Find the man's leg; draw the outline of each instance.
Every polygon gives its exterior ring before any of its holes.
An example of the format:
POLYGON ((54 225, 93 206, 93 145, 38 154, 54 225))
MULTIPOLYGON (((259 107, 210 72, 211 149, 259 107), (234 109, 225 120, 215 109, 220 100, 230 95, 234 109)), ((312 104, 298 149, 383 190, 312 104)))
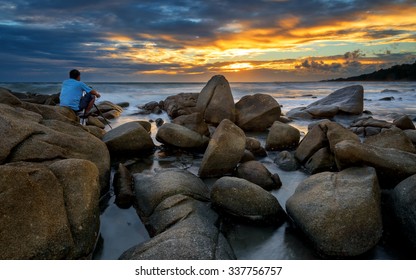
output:
POLYGON ((89 93, 87 93, 81 98, 80 102, 80 106, 79 104, 81 110, 84 110, 85 108, 85 114, 86 114, 90 111, 94 104, 95 100, 95 96, 89 93))
POLYGON ((85 108, 85 113, 88 114, 88 113, 92 108, 95 102, 95 96, 92 96, 92 98, 88 104, 86 110, 85 108))

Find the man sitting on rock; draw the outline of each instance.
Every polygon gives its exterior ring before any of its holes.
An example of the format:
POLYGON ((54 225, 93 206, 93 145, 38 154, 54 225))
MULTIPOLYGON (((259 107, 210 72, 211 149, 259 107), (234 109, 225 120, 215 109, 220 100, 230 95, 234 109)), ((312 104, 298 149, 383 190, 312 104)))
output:
POLYGON ((95 98, 99 98, 100 94, 95 90, 90 87, 84 83, 80 81, 80 72, 76 69, 74 69, 69 72, 70 79, 63 81, 60 96, 60 106, 64 107, 68 107, 78 113, 85 110, 84 115, 88 113, 94 104, 95 98))

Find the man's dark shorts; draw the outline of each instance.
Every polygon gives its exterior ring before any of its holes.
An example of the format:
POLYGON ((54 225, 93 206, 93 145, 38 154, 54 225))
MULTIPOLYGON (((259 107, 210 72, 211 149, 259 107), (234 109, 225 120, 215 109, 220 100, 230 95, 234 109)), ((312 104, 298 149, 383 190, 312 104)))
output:
POLYGON ((91 93, 86 93, 80 100, 79 106, 80 110, 83 110, 87 108, 89 103, 90 103, 93 98, 93 97, 91 93))

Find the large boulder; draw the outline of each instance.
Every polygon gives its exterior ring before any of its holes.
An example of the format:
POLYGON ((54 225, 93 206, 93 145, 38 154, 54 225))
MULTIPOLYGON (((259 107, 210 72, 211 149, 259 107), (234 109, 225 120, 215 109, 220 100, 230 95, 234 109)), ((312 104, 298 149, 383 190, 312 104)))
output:
POLYGON ((106 145, 99 139, 90 133, 88 128, 81 126, 75 113, 68 108, 24 102, 17 102, 6 90, 0 99, 0 136, 2 140, 0 147, 0 186, 2 195, 0 208, 2 228, 0 235, 1 258, 12 259, 81 259, 90 258, 98 237, 99 227, 99 197, 108 191, 110 174, 110 155, 106 145))
POLYGON ((205 216, 191 215, 195 218, 179 220, 177 225, 157 235, 148 241, 132 247, 124 252, 119 258, 121 260, 202 260, 235 260, 234 252, 223 234, 219 232, 205 216))
POLYGON ((326 132, 324 128, 319 124, 313 126, 309 132, 304 137, 297 148, 295 154, 295 158, 302 164, 306 163, 307 160, 315 153, 322 148, 328 146, 328 140, 326 136, 326 132))
POLYGON ((323 147, 312 155, 304 165, 309 174, 313 174, 326 171, 336 171, 337 169, 334 156, 333 155, 328 147, 323 147))
POLYGON ((90 160, 99 168, 101 191, 103 193, 107 191, 109 186, 110 168, 110 154, 105 144, 99 139, 86 131, 82 126, 67 119, 66 117, 51 109, 44 110, 45 107, 52 107, 44 105, 37 105, 39 109, 39 114, 19 107, 14 108, 4 104, 0 104, 0 134, 2 141, 0 148, 0 163, 27 161, 30 162, 44 162, 48 163, 63 159, 76 158, 90 160), (45 113, 45 116, 40 114, 41 109, 45 113), (54 119, 52 111, 55 112, 56 117, 54 119))
POLYGON ((209 142, 209 138, 194 131, 184 126, 178 124, 172 123, 165 123, 159 128, 156 134, 156 140, 162 143, 173 146, 181 148, 205 148, 209 142))
POLYGON ((79 126, 79 118, 72 109, 65 107, 55 106, 51 106, 39 104, 35 104, 23 102, 20 108, 40 114, 44 120, 54 120, 69 123, 73 125, 79 126))
POLYGON ((98 138, 98 139, 102 139, 102 138, 106 133, 107 132, 103 129, 93 125, 88 125, 83 128, 90 133, 92 135, 98 138))
POLYGON ((313 106, 305 108, 305 112, 311 115, 312 115, 313 118, 331 118, 335 116, 336 116, 339 111, 339 107, 335 105, 320 105, 318 106, 313 106))
POLYGON ((332 153, 336 144, 342 141, 347 140, 356 141, 354 142, 360 143, 360 138, 350 130, 335 122, 325 122, 320 125, 325 130, 329 145, 329 148, 332 153))
POLYGON ((359 143, 349 140, 344 140, 335 145, 334 151, 337 165, 340 170, 352 166, 365 165, 374 167, 377 171, 378 175, 380 178, 380 185, 385 188, 391 188, 393 187, 406 178, 416 173, 416 154, 407 152, 393 148, 383 148, 371 145, 359 143))
POLYGON ((100 116, 102 119, 102 121, 107 123, 109 119, 110 120, 115 119, 121 116, 121 112, 115 109, 114 110, 108 111, 104 113, 101 115, 100 116))
POLYGON ((288 112, 287 115, 288 116, 296 118, 329 118, 333 117, 338 114, 352 114, 357 115, 363 113, 364 100, 363 96, 365 91, 361 85, 354 85, 339 89, 325 97, 312 103, 305 107, 301 108, 296 108, 288 112))
POLYGON ((266 150, 280 150, 291 149, 295 148, 299 145, 300 137, 300 131, 294 127, 290 125, 276 121, 275 121, 271 127, 268 134, 266 141, 266 147, 265 145, 266 150))
POLYGON ((134 191, 136 198, 136 208, 139 215, 145 221, 154 211, 157 206, 165 199, 174 195, 180 194, 188 196, 198 200, 205 201, 209 200, 209 191, 207 187, 200 178, 185 170, 167 169, 152 175, 147 176, 143 174, 134 174, 134 191))
POLYGON ((0 104, 6 104, 12 106, 16 110, 25 110, 24 113, 29 111, 39 115, 44 119, 51 120, 57 120, 65 122, 78 123, 78 118, 74 112, 70 109, 65 107, 44 105, 40 104, 35 104, 27 102, 23 102, 16 97, 17 93, 13 93, 9 90, 0 87, 0 104))
POLYGON ((203 117, 206 123, 217 125, 223 120, 227 119, 234 123, 235 119, 235 108, 234 101, 230 86, 228 82, 224 76, 220 75, 217 75, 212 77, 201 91, 198 97, 197 103, 196 107, 197 111, 203 113, 203 117))
POLYGON ((188 223, 192 224, 193 222, 196 227, 201 221, 205 222, 200 226, 211 229, 208 230, 217 230, 212 226, 218 221, 218 216, 210 207, 208 203, 180 193, 168 197, 160 202, 151 215, 146 221, 146 227, 148 230, 150 237, 154 237, 163 232, 174 227, 183 226, 188 223))
POLYGON ((102 140, 107 146, 111 154, 138 154, 146 152, 153 149, 155 145, 148 132, 140 123, 132 121, 121 125, 109 131, 103 136, 102 140))
POLYGON ((17 97, 8 89, 0 87, 0 103, 11 105, 18 105, 18 106, 22 104, 18 97, 17 97))
POLYGON ((246 221, 276 225, 280 225, 285 220, 286 214, 275 197, 267 191, 257 185, 242 178, 230 177, 222 177, 215 182, 211 191, 211 200, 214 208, 220 212, 235 218, 246 221))
POLYGON ((90 161, 78 159, 66 159, 54 163, 49 166, 50 169, 58 179, 62 186, 67 216, 75 246, 72 254, 77 258, 89 258, 95 247, 96 242, 98 238, 100 227, 100 211, 99 207, 100 191, 98 178, 99 175, 97 167, 90 161))
POLYGON ((405 130, 403 131, 406 135, 412 142, 415 146, 416 148, 416 130, 405 130))
POLYGON ((167 97, 163 102, 163 108, 171 118, 175 118, 180 116, 185 115, 191 114, 197 111, 196 106, 198 98, 199 93, 179 93, 179 94, 167 97))
POLYGON ((99 227, 99 196, 100 192, 98 180, 98 169, 92 162, 85 160, 70 159, 53 162, 49 167, 39 163, 19 163, 0 165, 0 222, 2 226, 0 233, 0 259, 81 259, 90 258, 98 237, 99 227))
POLYGON ((228 119, 224 119, 217 128, 212 136, 212 137, 204 154, 198 173, 199 177, 217 177, 232 172, 244 154, 246 142, 246 136, 242 130, 228 119))
POLYGON ((309 120, 313 120, 313 115, 305 111, 306 107, 298 107, 292 109, 287 112, 286 112, 285 116, 291 120, 294 119, 309 120))
POLYGON ((281 109, 279 103, 271 96, 266 94, 262 94, 258 94, 250 95, 243 96, 235 105, 237 117, 236 120, 236 124, 245 131, 264 131, 272 125, 276 121, 280 118, 281 113, 281 109))
POLYGON ((328 111, 332 110, 331 107, 338 107, 337 113, 355 114, 357 115, 363 113, 363 98, 364 90, 361 85, 354 85, 339 89, 325 97, 310 104, 306 107, 306 111, 310 113, 315 116, 317 116, 312 113, 312 109, 316 110, 320 108, 324 111, 325 108, 329 108, 328 111))
POLYGON ((41 115, 17 108, 16 109, 8 105, 0 104, 0 135, 2 140, 2 144, 0 147, 0 164, 5 163, 8 159, 16 146, 28 139, 33 135, 39 134, 41 130, 41 125, 39 124, 42 119, 41 115))
POLYGON ((89 115, 91 116, 88 116, 86 123, 86 125, 93 126, 95 126, 102 129, 105 129, 105 124, 98 119, 99 118, 89 115))
POLYGON ((152 174, 135 174, 135 206, 138 214, 145 225, 152 239, 144 243, 134 246, 123 253, 119 259, 168 259, 173 260, 184 259, 188 260, 203 259, 235 259, 234 253, 227 241, 218 228, 218 215, 210 208, 209 199, 209 190, 202 180, 188 171, 176 169, 168 169, 152 174))
POLYGON ((294 222, 311 242, 320 254, 332 257, 346 257, 357 256, 366 252, 375 246, 382 236, 382 224, 380 200, 380 191, 375 170, 369 167, 343 169, 340 173, 324 172, 313 175, 303 181, 297 188, 295 192, 287 201, 286 206, 287 212, 294 222))
POLYGON ((239 165, 236 170, 236 176, 247 180, 261 187, 266 190, 270 191, 271 190, 280 188, 283 185, 278 174, 272 174, 261 162, 254 160, 250 160, 252 161, 247 161, 239 165))
POLYGON ((109 112, 113 111, 117 111, 121 114, 123 112, 123 108, 120 106, 109 101, 103 101, 99 103, 95 107, 94 105, 92 109, 91 107, 90 113, 92 114, 99 115, 109 112))
POLYGON ((363 143, 383 148, 393 148, 412 153, 416 152, 415 146, 413 144, 411 139, 407 136, 405 132, 400 129, 392 127, 393 128, 383 130, 378 134, 368 137, 364 139, 363 143))
POLYGON ((63 189, 58 180, 50 170, 44 166, 10 166, 4 165, 0 167, 0 191, 2 195, 0 197, 0 220, 2 227, 0 234, 0 259, 65 259, 74 246, 74 242, 71 237, 70 227, 66 213, 63 191, 63 189))
POLYGON ((105 125, 109 125, 110 124, 109 120, 117 118, 121 115, 123 111, 122 107, 113 103, 109 101, 104 101, 97 104, 99 105, 93 104, 96 105, 92 107, 88 114, 97 118, 99 120, 92 120, 92 119, 88 117, 89 121, 99 126, 105 125), (101 121, 102 124, 100 124, 101 121))
POLYGON ((393 120, 393 124, 397 127, 403 130, 412 129, 416 129, 416 128, 411 118, 407 115, 403 115, 393 120))
POLYGON ((398 184, 394 189, 392 194, 394 210, 395 213, 400 226, 400 230, 413 248, 416 248, 416 175, 412 175, 398 184))
POLYGON ((202 135, 210 136, 209 135, 209 130, 207 124, 204 122, 202 113, 196 112, 191 114, 179 116, 172 120, 172 124, 173 123, 184 126, 202 135))

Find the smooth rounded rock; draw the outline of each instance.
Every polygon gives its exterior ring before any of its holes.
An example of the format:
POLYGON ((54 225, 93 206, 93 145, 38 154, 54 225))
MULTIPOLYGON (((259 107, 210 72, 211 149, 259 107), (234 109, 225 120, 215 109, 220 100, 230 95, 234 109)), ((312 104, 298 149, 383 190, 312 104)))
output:
POLYGON ((375 169, 370 167, 354 167, 342 171, 338 173, 324 172, 313 175, 302 182, 297 188, 295 192, 287 201, 286 206, 287 212, 294 222, 311 242, 320 254, 333 257, 344 257, 357 256, 368 251, 378 243, 382 235, 382 223, 380 197, 380 190, 375 169))
POLYGON ((246 143, 246 137, 244 132, 237 126, 229 120, 225 119, 220 124, 215 131, 209 142, 208 146, 204 154, 198 173, 199 177, 218 177, 227 174, 232 173, 244 154, 246 143))
POLYGON ((211 200, 215 208, 235 218, 253 222, 268 224, 279 225, 285 220, 286 214, 275 197, 267 191, 259 186, 244 179, 233 177, 222 177, 215 182, 211 191, 211 200))

